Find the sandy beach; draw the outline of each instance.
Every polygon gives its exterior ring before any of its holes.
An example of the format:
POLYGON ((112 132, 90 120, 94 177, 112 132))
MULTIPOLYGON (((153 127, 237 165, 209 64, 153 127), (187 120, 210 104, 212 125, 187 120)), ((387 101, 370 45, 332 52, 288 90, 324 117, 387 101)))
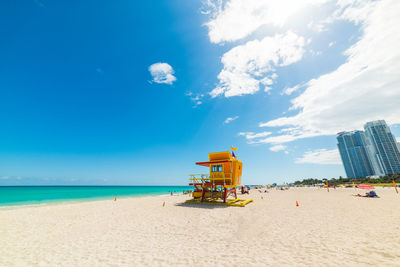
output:
POLYGON ((219 266, 223 265, 240 266, 332 266, 340 264, 346 266, 400 266, 400 194, 396 194, 393 188, 379 188, 375 190, 381 198, 373 199, 352 197, 354 189, 332 189, 327 194, 326 189, 308 188, 292 188, 287 191, 270 190, 270 194, 252 190, 250 196, 255 200, 244 208, 206 205, 183 204, 190 196, 162 196, 86 202, 39 205, 7 208, 0 208, 0 266, 219 266), (296 207, 296 199, 301 206, 296 207))

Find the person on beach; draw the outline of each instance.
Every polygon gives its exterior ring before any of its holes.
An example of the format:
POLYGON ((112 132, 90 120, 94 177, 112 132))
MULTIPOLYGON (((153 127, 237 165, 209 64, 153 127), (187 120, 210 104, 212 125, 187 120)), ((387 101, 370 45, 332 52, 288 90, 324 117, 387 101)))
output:
POLYGON ((352 196, 360 197, 364 197, 375 198, 379 198, 379 197, 376 193, 375 191, 371 191, 364 194, 366 195, 362 196, 361 194, 358 194, 352 196))
POLYGON ((249 191, 244 189, 246 188, 244 187, 245 186, 241 187, 241 193, 244 194, 249 194, 249 191))

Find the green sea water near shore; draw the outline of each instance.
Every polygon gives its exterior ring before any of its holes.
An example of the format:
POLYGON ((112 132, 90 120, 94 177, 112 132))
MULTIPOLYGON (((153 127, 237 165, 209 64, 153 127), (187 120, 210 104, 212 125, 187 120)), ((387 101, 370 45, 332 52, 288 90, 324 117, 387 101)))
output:
POLYGON ((188 186, 0 186, 0 206, 24 205, 48 203, 52 203, 72 201, 87 200, 105 199, 117 197, 127 197, 152 196, 169 194, 172 192, 175 194, 182 194, 183 191, 193 189, 188 186))

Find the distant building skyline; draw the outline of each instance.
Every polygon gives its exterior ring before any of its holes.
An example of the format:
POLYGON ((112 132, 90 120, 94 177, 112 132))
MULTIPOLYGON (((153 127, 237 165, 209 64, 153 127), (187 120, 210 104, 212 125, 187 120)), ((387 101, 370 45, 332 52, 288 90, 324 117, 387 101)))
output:
POLYGON ((367 122, 364 126, 365 131, 358 130, 347 132, 341 132, 337 134, 338 147, 342 161, 347 177, 352 178, 364 177, 376 175, 377 176, 381 176, 391 174, 400 173, 400 153, 399 144, 384 120, 378 120, 376 121, 367 122))

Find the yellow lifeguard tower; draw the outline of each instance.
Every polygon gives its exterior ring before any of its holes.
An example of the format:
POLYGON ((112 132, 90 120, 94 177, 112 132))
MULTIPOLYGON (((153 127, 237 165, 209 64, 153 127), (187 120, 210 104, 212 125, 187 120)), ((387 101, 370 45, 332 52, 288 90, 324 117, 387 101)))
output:
MULTIPOLYGON (((227 151, 223 152, 208 153, 209 161, 200 162, 196 162, 197 165, 209 167, 209 174, 190 174, 190 181, 189 185, 195 187, 193 194, 193 199, 186 201, 192 203, 198 203, 215 204, 237 206, 244 206, 248 203, 253 201, 252 199, 244 200, 237 198, 237 187, 241 186, 242 166, 243 166, 242 162, 237 159, 233 152, 227 151), (235 199, 228 199, 229 195, 234 195, 235 199)), ((234 147, 232 150, 236 150, 234 147)))

